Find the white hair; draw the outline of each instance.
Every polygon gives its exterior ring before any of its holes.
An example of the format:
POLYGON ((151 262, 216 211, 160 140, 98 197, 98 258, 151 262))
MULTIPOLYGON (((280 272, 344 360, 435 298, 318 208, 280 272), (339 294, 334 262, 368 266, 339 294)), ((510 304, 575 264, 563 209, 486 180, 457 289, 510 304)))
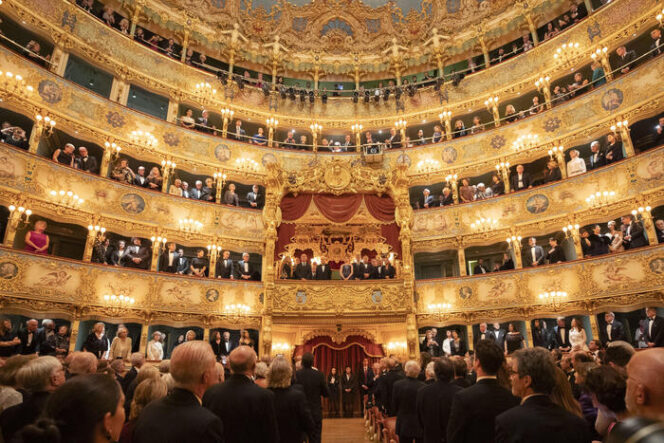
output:
POLYGON ((597 141, 593 141, 590 145, 591 148, 596 145, 598 146, 601 144, 597 141))
POLYGON ((416 377, 419 375, 420 371, 420 366, 418 362, 414 360, 410 360, 405 363, 404 367, 404 371, 407 377, 416 377))
POLYGON ((435 363, 436 362, 432 361, 428 363, 425 369, 425 374, 426 378, 432 379, 436 379, 434 367, 435 363))

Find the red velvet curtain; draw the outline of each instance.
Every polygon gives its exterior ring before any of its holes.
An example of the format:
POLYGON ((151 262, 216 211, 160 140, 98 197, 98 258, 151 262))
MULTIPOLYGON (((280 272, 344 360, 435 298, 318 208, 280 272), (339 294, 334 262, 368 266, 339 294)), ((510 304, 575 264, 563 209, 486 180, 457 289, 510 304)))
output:
POLYGON ((399 234, 400 230, 396 222, 385 225, 381 225, 381 235, 386 238, 386 243, 392 246, 392 251, 396 253, 398 258, 401 260, 402 259, 401 254, 401 244, 399 238, 399 234))
POLYGON ((384 356, 382 345, 374 343, 365 337, 359 336, 348 336, 346 340, 342 343, 336 343, 328 336, 319 336, 308 341, 303 345, 296 347, 294 355, 299 355, 305 352, 314 352, 314 366, 327 377, 332 367, 336 367, 339 374, 343 373, 346 366, 350 366, 354 374, 361 366, 363 358, 369 359, 370 365, 384 356))
POLYGON ((365 205, 372 216, 381 221, 385 222, 394 221, 395 205, 391 197, 385 195, 379 196, 365 193, 364 198, 365 205))
POLYGON ((326 194, 316 194, 313 198, 315 204, 323 216, 336 223, 343 223, 349 221, 356 213, 362 201, 362 194, 349 194, 337 196, 326 194))
POLYGON ((280 206, 282 213, 282 219, 285 221, 293 221, 298 219, 304 215, 309 206, 312 199, 312 194, 299 194, 297 197, 292 194, 288 194, 282 198, 280 206))
POLYGON ((275 250, 274 259, 276 260, 280 259, 279 254, 285 251, 287 245, 291 242, 291 238, 295 235, 295 223, 281 223, 277 230, 277 241, 275 246, 275 250))

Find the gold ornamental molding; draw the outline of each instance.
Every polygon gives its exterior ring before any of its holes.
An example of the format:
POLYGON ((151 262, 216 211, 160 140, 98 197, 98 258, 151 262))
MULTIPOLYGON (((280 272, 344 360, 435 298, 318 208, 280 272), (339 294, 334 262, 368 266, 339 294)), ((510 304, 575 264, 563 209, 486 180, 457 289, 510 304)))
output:
MULTIPOLYGON (((194 85, 202 79, 212 84, 216 81, 214 77, 200 72, 142 46, 114 32, 109 33, 107 27, 76 7, 62 0, 50 3, 47 12, 39 0, 25 0, 9 3, 6 11, 19 19, 30 23, 45 35, 67 33, 74 42, 73 49, 110 72, 122 77, 123 81, 136 82, 151 89, 160 91, 177 102, 197 102, 195 94, 186 92, 194 89, 194 85), (103 40, 109 42, 103 51, 98 48, 97 42, 103 40), (159 66, 160 79, 152 78, 155 66, 159 66), (64 16, 77 19, 63 21, 64 16), (67 24, 63 30, 62 22, 67 24)), ((555 78, 558 71, 562 76, 563 70, 556 70, 550 53, 561 40, 557 38, 542 44, 522 56, 475 74, 472 81, 464 82, 460 88, 445 90, 445 95, 455 115, 467 109, 481 107, 487 91, 505 99, 518 93, 533 89, 534 82, 545 68, 555 78)), ((653 4, 645 0, 615 1, 601 9, 586 21, 564 33, 565 39, 581 42, 583 50, 589 54, 596 46, 612 46, 646 27, 655 24, 653 4), (623 18, 626 25, 616 30, 615 21, 616 16, 623 18)), ((392 106, 379 106, 375 107, 349 106, 348 100, 330 100, 325 106, 317 102, 308 114, 313 115, 327 128, 348 128, 353 123, 361 121, 366 128, 391 126, 396 117, 392 106)), ((299 108, 282 103, 279 112, 271 112, 269 101, 261 92, 245 88, 234 96, 232 105, 242 118, 256 118, 259 122, 274 116, 287 127, 302 127, 303 122, 299 108)), ((424 118, 434 118, 440 112, 440 96, 422 88, 414 99, 407 101, 406 116, 418 121, 424 118)), ((577 61, 585 63, 589 60, 585 55, 577 61)), ((218 108, 225 104, 221 101, 211 108, 218 108)))
POLYGON ((340 344, 346 341, 349 336, 361 336, 375 343, 376 339, 375 336, 371 333, 363 329, 351 328, 340 331, 329 329, 316 329, 303 335, 301 342, 305 343, 310 340, 317 337, 322 336, 330 337, 334 343, 340 344))

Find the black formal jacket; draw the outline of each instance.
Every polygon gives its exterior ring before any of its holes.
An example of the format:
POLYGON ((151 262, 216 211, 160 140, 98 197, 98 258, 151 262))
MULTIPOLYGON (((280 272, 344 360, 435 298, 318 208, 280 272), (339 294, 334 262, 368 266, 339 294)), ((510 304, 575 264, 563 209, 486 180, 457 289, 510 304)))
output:
POLYGON ((358 368, 357 373, 356 371, 357 377, 357 381, 360 393, 365 394, 369 393, 373 388, 375 381, 375 374, 370 366, 367 369, 366 378, 365 380, 365 376, 363 367, 358 368), (362 389, 362 385, 367 386, 367 390, 362 389))
POLYGON ((108 339, 106 335, 102 335, 101 339, 98 339, 95 333, 91 332, 86 339, 83 345, 83 350, 95 354, 97 358, 101 358, 106 351, 108 351, 110 345, 108 339))
POLYGON ((607 345, 611 342, 618 340, 626 340, 625 332, 624 327, 622 323, 614 319, 612 323, 611 334, 611 339, 609 340, 607 332, 607 323, 599 327, 600 331, 600 338, 605 347, 607 345))
POLYGON ((256 208, 261 208, 263 204, 262 202, 264 197, 260 194, 260 190, 258 193, 253 193, 255 192, 251 191, 247 194, 246 198, 248 203, 256 203, 256 208))
POLYGON ((508 331, 501 329, 497 329, 499 330, 493 330, 494 339, 496 344, 502 349, 504 349, 504 345, 507 332, 508 331))
POLYGON ((564 252, 560 246, 556 246, 552 251, 547 252, 547 258, 550 264, 552 264, 560 262, 565 262, 566 258, 564 252))
POLYGON ((18 332, 18 336, 21 342, 19 346, 19 353, 23 355, 35 354, 38 350, 38 330, 36 330, 31 334, 33 334, 31 343, 28 346, 28 333, 27 329, 23 329, 18 332))
POLYGON ((418 438, 423 437, 423 430, 418 418, 417 409, 417 399, 418 391, 426 385, 415 378, 407 377, 395 382, 393 387, 392 404, 392 408, 395 412, 397 417, 396 424, 396 435, 418 438))
POLYGON ((511 392, 498 384, 496 379, 481 379, 474 385, 458 392, 453 399, 447 431, 447 443, 458 443, 465 442, 469 443, 494 442, 494 419, 501 413, 519 404, 518 398, 514 397, 511 392))
POLYGON ((608 164, 624 159, 623 150, 623 146, 622 142, 617 141, 613 144, 607 145, 605 149, 605 153, 607 156, 610 152, 612 155, 612 159, 605 159, 606 163, 608 164))
POLYGON ((37 334, 37 351, 40 356, 55 356, 56 354, 55 346, 57 333, 53 331, 54 333, 49 337, 47 337, 47 332, 45 328, 40 328, 37 334))
POLYGON ((323 265, 322 264, 317 266, 315 274, 315 280, 330 280, 331 278, 331 269, 329 263, 323 266, 326 268, 324 270, 322 269, 323 265))
POLYGON ((121 262, 125 267, 142 269, 147 270, 150 264, 150 251, 147 247, 139 246, 137 251, 135 251, 136 245, 132 245, 127 247, 127 253, 123 257, 121 262), (133 262, 132 258, 140 258, 141 262, 137 264, 133 262))
POLYGON ((309 280, 313 278, 312 269, 310 263, 299 263, 295 268, 293 275, 293 278, 298 280, 305 279, 309 280))
POLYGON ((358 267, 359 273, 361 279, 371 279, 374 271, 373 270, 373 266, 369 263, 359 263, 358 267), (363 274, 368 274, 368 277, 364 277, 366 276, 363 274))
POLYGON ((597 158, 595 161, 595 154, 591 152, 588 162, 587 162, 589 166, 589 170, 592 170, 606 165, 606 161, 605 154, 601 149, 597 152, 597 158))
MULTIPOLYGON (((321 396, 325 397, 329 397, 329 393, 325 377, 322 373, 312 368, 302 368, 295 373, 295 385, 301 385, 305 395, 313 417, 316 422, 322 421, 321 396)), ((340 376, 337 377, 340 381, 340 376)))
POLYGON ((81 170, 92 173, 98 173, 98 166, 96 158, 89 155, 85 158, 88 160, 83 161, 83 157, 77 157, 75 160, 75 167, 81 170))
POLYGON ((548 183, 558 181, 562 179, 561 170, 557 167, 553 169, 547 169, 544 174, 543 182, 548 183))
POLYGON ((254 270, 252 264, 249 262, 247 262, 249 266, 248 267, 248 271, 245 271, 245 262, 244 260, 240 260, 239 262, 238 260, 238 265, 236 271, 236 277, 239 279, 243 275, 248 275, 253 278, 254 270))
POLYGON ((548 331, 541 328, 537 328, 533 327, 532 332, 533 346, 540 347, 549 348, 548 337, 547 339, 548 331))
POLYGON ((199 401, 193 393, 185 389, 175 388, 172 393, 162 399, 154 401, 147 405, 140 415, 136 422, 132 438, 132 443, 204 443, 223 442, 224 427, 220 419, 214 414, 200 405, 199 401))
POLYGON ((351 373, 350 378, 348 378, 345 372, 340 376, 340 387, 342 392, 342 396, 348 395, 352 395, 357 389, 357 379, 355 375, 351 373), (346 392, 345 389, 350 389, 350 392, 346 392))
POLYGON ((352 279, 354 280, 358 280, 363 278, 363 277, 360 271, 361 267, 361 263, 352 263, 353 275, 352 279))
POLYGON ((223 440, 227 443, 248 443, 279 442, 278 426, 274 404, 274 395, 271 391, 255 385, 253 381, 243 374, 234 374, 223 383, 215 385, 206 391, 202 401, 203 406, 213 412, 224 423, 225 435, 223 440))
POLYGON ((234 274, 234 267, 232 259, 229 256, 227 265, 226 262, 223 258, 219 259, 216 264, 216 277, 219 278, 230 279, 234 274))
POLYGON ((476 275, 490 272, 488 268, 486 266, 478 264, 476 264, 473 270, 473 274, 476 275), (484 272, 481 271, 483 270, 484 272))
POLYGON ((530 176, 525 170, 522 176, 523 187, 522 188, 518 188, 518 173, 515 172, 511 174, 510 181, 511 186, 511 190, 516 191, 520 189, 527 189, 530 185, 531 187, 532 181, 530 176))
POLYGON ((235 349, 238 345, 229 339, 229 346, 227 351, 226 346, 226 342, 222 339, 218 346, 214 339, 211 343, 215 355, 220 356, 225 356, 229 355, 231 351, 235 349))
POLYGON ((338 374, 334 375, 335 379, 333 384, 332 379, 332 374, 329 374, 327 378, 328 391, 330 395, 330 400, 333 401, 337 399, 339 391, 340 379, 338 374))
POLYGON ((182 256, 178 258, 177 273, 180 274, 188 274, 190 270, 189 258, 182 256))
POLYGON ((121 251, 118 249, 113 250, 113 251, 110 255, 110 264, 115 265, 121 265, 122 260, 127 252, 125 247, 125 249, 121 251), (124 252, 122 256, 120 256, 120 252, 124 252))
POLYGON ((646 324, 646 341, 655 343, 655 347, 664 347, 664 318, 656 316, 654 322, 652 326, 652 336, 649 332, 649 318, 646 324))
POLYGON ((302 443, 303 439, 303 435, 307 435, 310 441, 311 441, 315 426, 314 421, 303 391, 291 386, 287 388, 269 388, 274 394, 274 401, 276 413, 276 417, 279 429, 279 443, 302 443))
POLYGON ((623 240, 623 242, 625 249, 631 249, 646 246, 648 245, 648 241, 645 237, 643 228, 641 224, 636 221, 632 221, 630 225, 631 227, 630 232, 631 240, 623 240))
POLYGON ((564 330, 564 337, 562 337, 559 331, 559 327, 556 325, 554 328, 554 334, 553 338, 555 347, 559 348, 560 347, 567 347, 571 348, 571 344, 569 340, 569 329, 571 328, 565 327, 564 330))
POLYGON ((395 416, 396 412, 393 407, 392 397, 394 383, 406 377, 401 369, 393 368, 377 379, 375 396, 379 406, 382 406, 388 416, 395 416))
POLYGON ((18 441, 13 439, 22 428, 34 422, 41 414, 50 395, 50 392, 34 392, 36 393, 26 394, 23 402, 5 409, 0 416, 0 428, 2 432, 2 436, 5 442, 18 441))
POLYGON ((474 344, 476 347, 479 340, 485 339, 488 340, 496 340, 494 332, 487 329, 484 333, 483 333, 478 330, 478 331, 474 338, 474 344), (482 334, 484 334, 484 338, 482 338, 482 334))
POLYGON ((545 395, 538 395, 527 398, 523 404, 506 411, 495 418, 495 429, 496 443, 517 443, 526 442, 549 443, 588 443, 592 441, 589 426, 584 419, 568 412, 555 404, 545 395))
POLYGON ((442 199, 439 204, 441 206, 446 206, 454 204, 452 193, 450 192, 447 196, 441 195, 442 199))
POLYGON ((461 339, 458 344, 458 347, 455 347, 455 342, 453 341, 450 342, 451 354, 454 355, 465 356, 467 349, 465 342, 461 339))
MULTIPOLYGON (((532 248, 529 244, 522 249, 523 263, 524 267, 531 267, 533 264, 531 249, 532 248)), ((539 266, 543 263, 545 256, 544 250, 541 246, 535 245, 535 258, 539 266)))
POLYGON ((162 272, 172 273, 176 273, 178 268, 179 254, 175 251, 173 252, 174 256, 172 265, 169 267, 169 257, 170 251, 165 251, 161 256, 159 270, 162 272))
POLYGON ((447 428, 453 399, 455 394, 461 390, 462 388, 452 383, 439 380, 422 388, 418 391, 416 403, 418 419, 423 432, 423 443, 440 443, 446 441, 447 428))
POLYGON ((609 237, 602 235, 597 235, 592 233, 587 237, 590 243, 590 247, 585 243, 584 239, 581 239, 582 243, 582 247, 584 255, 593 256, 597 256, 604 255, 609 253, 609 245, 611 241, 609 237))

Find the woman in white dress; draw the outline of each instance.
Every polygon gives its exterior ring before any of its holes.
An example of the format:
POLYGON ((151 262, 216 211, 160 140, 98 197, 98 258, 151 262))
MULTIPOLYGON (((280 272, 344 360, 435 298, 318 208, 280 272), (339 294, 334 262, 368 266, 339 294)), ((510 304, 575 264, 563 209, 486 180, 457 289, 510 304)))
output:
POLYGON ((573 351, 578 350, 588 350, 587 343, 587 337, 584 329, 583 329, 581 321, 577 318, 573 318, 571 322, 571 327, 569 333, 569 340, 573 351))
POLYGON ((609 231, 608 235, 611 240, 609 247, 611 253, 620 252, 624 251, 623 240, 623 234, 622 230, 617 230, 615 226, 616 222, 612 220, 607 223, 609 231))
POLYGON ((147 359, 151 361, 161 361, 163 358, 163 346, 161 341, 162 337, 160 331, 155 331, 153 334, 153 339, 149 341, 147 348, 147 359))

